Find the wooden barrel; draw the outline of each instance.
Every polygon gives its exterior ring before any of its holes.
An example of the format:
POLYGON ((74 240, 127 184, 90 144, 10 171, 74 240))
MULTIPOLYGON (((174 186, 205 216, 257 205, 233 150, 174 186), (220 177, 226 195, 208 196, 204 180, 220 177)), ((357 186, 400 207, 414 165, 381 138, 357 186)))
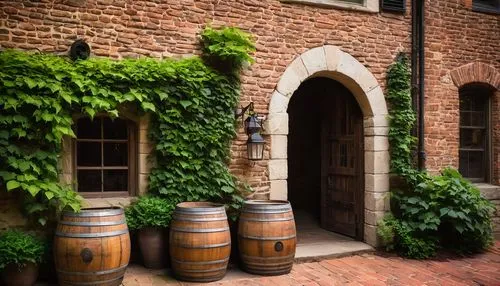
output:
POLYGON ((279 275, 289 273, 292 268, 294 260, 296 245, 296 230, 294 218, 290 203, 286 201, 266 200, 251 200, 245 202, 239 219, 238 236, 238 241, 240 257, 243 269, 250 273, 262 275, 279 275))
POLYGON ((130 240, 128 228, 126 223, 123 208, 87 208, 78 213, 68 212, 63 213, 57 227, 54 242, 54 252, 56 269, 58 274, 59 285, 101 285, 105 286, 120 285, 123 279, 130 257, 130 240))
POLYGON ((228 223, 226 213, 223 205, 206 202, 186 202, 178 204, 174 212, 172 221, 170 227, 170 249, 171 265, 177 279, 185 281, 198 282, 207 282, 219 280, 223 278, 226 272, 231 248, 231 241, 228 223))

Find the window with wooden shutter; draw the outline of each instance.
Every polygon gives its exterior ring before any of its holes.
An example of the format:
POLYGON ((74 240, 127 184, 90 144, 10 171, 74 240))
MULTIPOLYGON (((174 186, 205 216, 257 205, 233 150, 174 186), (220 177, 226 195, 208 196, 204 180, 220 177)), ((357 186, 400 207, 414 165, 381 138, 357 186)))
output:
POLYGON ((402 12, 404 13, 406 9, 406 0, 381 0, 381 9, 384 11, 398 12, 402 12))

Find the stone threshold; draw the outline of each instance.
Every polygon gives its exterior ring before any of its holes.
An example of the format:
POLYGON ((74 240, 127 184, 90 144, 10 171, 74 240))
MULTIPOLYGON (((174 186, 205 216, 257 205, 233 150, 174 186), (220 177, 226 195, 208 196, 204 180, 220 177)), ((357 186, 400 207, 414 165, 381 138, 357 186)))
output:
POLYGON ((358 241, 329 241, 331 242, 313 243, 305 244, 301 245, 299 244, 296 249, 296 253, 294 261, 296 263, 317 262, 322 260, 334 258, 338 258, 366 253, 375 252, 375 249, 371 246, 365 243, 358 241))

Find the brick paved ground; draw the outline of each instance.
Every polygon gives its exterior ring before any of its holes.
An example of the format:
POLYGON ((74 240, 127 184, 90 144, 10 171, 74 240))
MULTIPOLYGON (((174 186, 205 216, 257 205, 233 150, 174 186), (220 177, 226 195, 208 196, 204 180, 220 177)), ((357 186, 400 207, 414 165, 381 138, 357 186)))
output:
MULTIPOLYGON (((203 285, 271 286, 308 285, 426 285, 500 285, 500 241, 497 241, 494 247, 486 253, 468 257, 461 257, 443 254, 432 260, 420 261, 404 259, 382 253, 357 255, 343 258, 326 260, 319 262, 296 264, 290 274, 281 276, 269 277, 255 276, 232 270, 224 280, 203 285)), ((196 285, 192 283, 181 283, 159 271, 149 271, 137 266, 129 269, 123 282, 124 286, 169 285, 196 285)))

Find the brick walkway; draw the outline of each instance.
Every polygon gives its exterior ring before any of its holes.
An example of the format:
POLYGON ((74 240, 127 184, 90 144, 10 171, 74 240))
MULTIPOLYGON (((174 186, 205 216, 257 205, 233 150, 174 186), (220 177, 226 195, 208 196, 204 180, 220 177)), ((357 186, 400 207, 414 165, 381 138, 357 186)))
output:
MULTIPOLYGON (((442 255, 432 260, 421 261, 404 259, 382 253, 378 254, 366 254, 336 259, 326 260, 319 262, 296 264, 290 274, 272 277, 266 277, 256 276, 233 270, 229 271, 225 279, 220 281, 201 285, 275 286, 304 285, 425 285, 500 285, 500 241, 497 241, 494 247, 486 253, 468 257, 460 257, 449 255, 442 255)), ((131 266, 127 272, 123 285, 127 286, 166 285, 196 285, 192 283, 181 283, 159 271, 149 271, 141 267, 131 266)))

